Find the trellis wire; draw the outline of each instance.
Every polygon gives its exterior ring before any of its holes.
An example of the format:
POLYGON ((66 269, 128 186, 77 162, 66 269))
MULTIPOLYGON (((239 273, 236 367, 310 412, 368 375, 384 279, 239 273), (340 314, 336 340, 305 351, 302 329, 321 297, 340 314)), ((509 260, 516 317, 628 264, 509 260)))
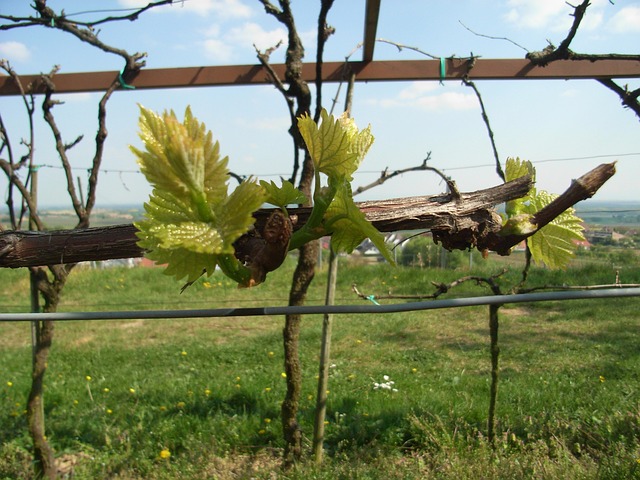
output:
POLYGON ((573 300, 627 297, 640 297, 640 288, 616 288, 597 290, 545 292, 522 294, 495 295, 379 305, 372 304, 350 305, 315 305, 229 308, 175 310, 149 310, 127 311, 87 312, 23 313, 10 313, 0 314, 0 322, 46 321, 118 320, 138 319, 145 320, 160 319, 265 316, 277 316, 293 314, 307 315, 314 314, 384 314, 450 308, 469 307, 474 306, 573 300))

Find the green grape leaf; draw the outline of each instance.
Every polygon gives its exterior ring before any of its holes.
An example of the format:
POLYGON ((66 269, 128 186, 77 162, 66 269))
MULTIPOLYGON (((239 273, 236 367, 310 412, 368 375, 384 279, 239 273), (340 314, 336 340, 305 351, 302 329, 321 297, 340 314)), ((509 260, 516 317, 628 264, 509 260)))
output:
POLYGON ((179 198, 168 192, 163 191, 159 189, 154 189, 150 197, 148 202, 144 204, 146 216, 150 218, 154 218, 157 222, 168 223, 177 223, 187 221, 198 221, 198 213, 193 209, 191 204, 183 198, 179 198))
POLYGON ((265 202, 284 209, 291 204, 300 204, 307 203, 308 201, 307 197, 290 182, 286 180, 282 180, 282 186, 278 187, 275 182, 272 181, 268 182, 261 180, 260 184, 266 193, 266 197, 265 202))
POLYGON ((228 157, 220 158, 218 143, 212 141, 212 135, 192 114, 188 107, 183 122, 179 122, 173 111, 159 115, 141 106, 140 135, 146 151, 131 147, 145 176, 154 188, 149 200, 145 205, 145 219, 135 224, 138 229, 139 246, 145 250, 147 257, 161 264, 168 264, 165 273, 192 282, 204 273, 211 274, 217 265, 224 265, 224 272, 232 272, 236 281, 245 284, 248 270, 235 259, 233 243, 254 224, 253 214, 264 202, 264 189, 251 179, 241 184, 231 195, 227 195, 228 169, 228 157), (234 260, 239 265, 231 265, 234 260))
POLYGON ((325 174, 331 178, 344 178, 351 181, 353 174, 363 159, 373 142, 374 138, 369 127, 359 132, 353 120, 344 115, 338 118, 331 116, 323 109, 321 113, 321 122, 318 126, 309 115, 304 115, 298 119, 298 128, 303 139, 318 171, 325 174))
MULTIPOLYGON (((531 176, 532 180, 535 181, 535 168, 530 161, 522 160, 519 157, 515 159, 511 157, 507 159, 505 169, 505 181, 508 182, 527 175, 531 176)), ((535 190, 533 187, 528 194, 524 197, 506 202, 505 210, 508 217, 516 216, 522 213, 525 208, 525 204, 529 201, 531 196, 535 194, 535 190)))
POLYGON ((518 157, 515 158, 509 157, 506 162, 505 171, 505 181, 508 182, 527 175, 531 176, 535 182, 535 168, 530 161, 522 160, 518 157))
POLYGON ((354 202, 349 183, 345 182, 338 188, 336 194, 325 215, 325 224, 332 235, 331 244, 335 251, 350 253, 366 238, 370 239, 389 263, 395 264, 394 260, 382 234, 369 222, 354 202))
MULTIPOLYGON (((582 220, 575 215, 575 209, 570 208, 557 217, 547 225, 542 228, 527 240, 533 259, 538 263, 543 263, 552 269, 565 268, 574 256, 576 246, 574 242, 584 240, 582 220)), ((540 190, 531 201, 531 208, 538 211, 553 201, 556 196, 540 190)))
MULTIPOLYGON (((265 199, 264 189, 251 178, 249 178, 241 183, 225 200, 216 211, 217 225, 218 230, 226 241, 231 244, 237 240, 242 234, 246 233, 255 222, 253 213, 261 207, 265 199)), ((231 251, 227 253, 233 253, 233 249, 231 251)))
POLYGON ((218 231, 212 228, 207 224, 203 222, 183 222, 179 224, 160 224, 152 226, 150 231, 158 241, 158 247, 165 249, 174 249, 183 248, 198 253, 216 254, 221 253, 229 253, 223 251, 224 243, 222 238, 218 231))
POLYGON ((217 257, 207 254, 193 252, 185 249, 171 250, 158 248, 145 254, 145 256, 160 265, 167 265, 163 273, 174 277, 178 280, 185 278, 186 282, 193 282, 203 275, 210 276, 215 270, 217 263, 217 257))
POLYGON ((189 106, 186 110, 184 123, 180 123, 173 111, 165 113, 161 116, 150 110, 140 106, 140 137, 146 148, 145 152, 131 146, 132 151, 136 154, 142 172, 150 183, 159 189, 179 196, 187 194, 198 200, 206 201, 213 204, 220 199, 225 197, 227 192, 227 157, 220 159, 218 142, 213 143, 211 132, 206 132, 204 124, 199 123, 192 115, 189 106))

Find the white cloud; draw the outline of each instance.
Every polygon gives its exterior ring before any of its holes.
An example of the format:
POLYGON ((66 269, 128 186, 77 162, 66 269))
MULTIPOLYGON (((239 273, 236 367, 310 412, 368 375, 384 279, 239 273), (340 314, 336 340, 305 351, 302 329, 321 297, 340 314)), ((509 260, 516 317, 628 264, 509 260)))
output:
POLYGON ((286 41, 287 37, 286 31, 282 28, 277 28, 273 30, 265 30, 258 24, 251 22, 246 22, 240 26, 232 28, 226 31, 221 29, 219 25, 213 25, 206 30, 205 36, 209 37, 202 42, 206 53, 211 59, 222 61, 230 61, 237 50, 245 50, 249 49, 253 50, 253 44, 261 51, 274 46, 280 41, 286 41))
POLYGON ((563 0, 508 0, 507 5, 511 8, 505 16, 506 21, 521 27, 532 28, 542 28, 547 26, 551 21, 567 11, 567 6, 563 0))
POLYGON ((455 87, 456 91, 442 91, 448 87, 441 87, 437 82, 413 82, 410 86, 400 91, 395 97, 370 100, 369 103, 388 108, 403 107, 401 108, 412 107, 430 111, 463 110, 468 110, 478 108, 478 103, 474 94, 462 92, 461 87, 455 87))
POLYGON ((438 89, 439 84, 432 82, 414 82, 408 87, 402 90, 398 95, 399 99, 405 100, 412 100, 420 97, 426 94, 438 89))
MULTIPOLYGON (((202 15, 214 14, 218 19, 232 19, 247 18, 253 15, 252 9, 240 0, 189 0, 183 2, 176 0, 173 4, 152 9, 151 11, 176 13, 180 11, 196 13, 202 15)), ((119 0, 119 3, 126 8, 140 8, 145 6, 149 3, 148 0, 119 0)))
POLYGON ((29 60, 31 53, 26 45, 22 43, 14 41, 9 41, 0 43, 0 56, 11 61, 19 61, 23 62, 29 60))
MULTIPOLYGON (((507 4, 509 10, 504 16, 504 20, 520 28, 539 29, 549 29, 553 31, 563 31, 569 29, 574 19, 572 7, 564 0, 508 0, 507 4)), ((607 2, 603 0, 593 0, 585 15, 581 24, 581 30, 592 30, 601 25, 603 18, 602 9, 607 2)))
POLYGON ((469 110, 478 107, 477 98, 472 94, 457 92, 445 92, 441 94, 426 96, 421 97, 417 99, 417 103, 420 108, 428 110, 469 110))
POLYGON ((248 22, 239 27, 232 28, 226 36, 231 42, 241 47, 244 47, 256 45, 257 49, 264 50, 274 46, 280 41, 286 41, 287 37, 286 31, 282 28, 278 28, 269 31, 265 30, 256 23, 248 22))
POLYGON ((226 62, 230 60, 233 53, 233 49, 231 45, 221 40, 217 39, 207 39, 203 41, 203 46, 206 54, 209 58, 217 61, 226 62))
POLYGON ((640 32, 640 6, 636 5, 624 7, 613 16, 609 22, 609 27, 616 33, 635 33, 640 32))

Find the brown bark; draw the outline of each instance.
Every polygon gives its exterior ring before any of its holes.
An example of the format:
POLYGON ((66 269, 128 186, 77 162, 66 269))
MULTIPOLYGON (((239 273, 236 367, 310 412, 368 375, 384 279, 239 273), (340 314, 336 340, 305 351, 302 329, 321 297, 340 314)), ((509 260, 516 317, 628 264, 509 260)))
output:
MULTIPOLYGON (((296 158, 292 180, 296 178, 297 167, 297 150, 306 148, 300 135, 295 118, 310 114, 311 96, 308 84, 302 77, 304 48, 298 33, 289 0, 279 0, 279 9, 267 0, 261 0, 266 12, 274 17, 287 28, 288 36, 284 79, 289 88, 284 93, 292 110, 291 102, 295 100, 296 106, 289 132, 292 136, 296 158)), ((283 431, 283 436, 285 441, 284 466, 288 467, 301 458, 302 452, 302 436, 297 420, 302 378, 298 349, 301 319, 301 315, 286 315, 283 331, 284 355, 285 359, 284 366, 287 377, 287 391, 281 407, 283 431)), ((313 278, 317 254, 317 242, 313 241, 302 246, 299 250, 298 264, 293 276, 289 299, 289 305, 303 305, 309 285, 313 278)), ((313 198, 311 193, 314 176, 314 166, 312 160, 306 149, 298 188, 309 198, 313 198)), ((319 30, 318 35, 318 46, 320 52, 324 43, 319 30)), ((272 72, 272 81, 277 85, 283 83, 272 72)), ((332 2, 323 0, 322 9, 328 3, 325 14, 332 2)), ((265 63, 264 57, 260 59, 265 63)))
MULTIPOLYGON (((28 429, 33 442, 34 462, 35 473, 37 478, 56 479, 57 472, 53 450, 47 440, 46 436, 44 406, 44 378, 46 371, 54 334, 54 320, 43 320, 36 323, 35 328, 36 338, 35 338, 32 368, 32 382, 27 402, 27 413, 28 429)), ((43 310, 47 312, 55 312, 60 298, 60 293, 66 283, 72 265, 58 265, 51 268, 54 278, 50 281, 45 270, 39 267, 30 269, 36 289, 43 296, 45 303, 43 310)))
MULTIPOLYGON (((495 205, 524 196, 531 186, 530 178, 523 178, 487 189, 461 194, 461 198, 454 202, 447 194, 363 202, 357 204, 377 229, 383 232, 423 229, 431 230, 443 237, 473 238, 471 231, 493 231, 500 228, 500 220, 494 209, 495 205)), ((0 267, 12 268, 125 258, 141 257, 144 253, 137 245, 136 228, 130 224, 105 227, 44 232, 26 231, 10 231, 0 232, 0 267)), ((306 221, 311 211, 309 207, 289 209, 290 216, 298 218, 294 229, 300 228, 306 221)), ((257 230, 261 230, 273 210, 263 209, 255 213, 257 230)), ((475 245, 469 242, 465 247, 475 245)))
MULTIPOLYGON (((468 193, 461 193, 459 198, 452 200, 449 195, 441 195, 363 202, 357 204, 366 217, 381 232, 424 229, 432 232, 435 240, 441 242, 447 249, 464 249, 475 247, 481 250, 490 250, 507 256, 511 248, 546 225, 569 207, 592 196, 615 172, 615 163, 601 165, 574 181, 568 189, 553 202, 533 216, 538 229, 528 235, 500 235, 502 220, 494 209, 495 205, 524 196, 532 185, 530 179, 525 177, 487 189, 468 193)), ((141 257, 144 253, 137 245, 136 228, 132 225, 119 225, 107 227, 45 232, 13 231, 0 232, 0 267, 14 268, 124 258, 141 257)), ((307 220, 310 210, 309 206, 290 210, 291 215, 297 217, 295 228, 299 228, 307 220)), ((261 229, 273 210, 261 210, 255 213, 257 226, 261 229)), ((299 298, 298 293, 291 298, 299 298)))
POLYGON ((36 470, 36 477, 55 479, 56 473, 55 461, 52 449, 46 439, 43 392, 43 386, 49 352, 52 342, 54 327, 54 322, 50 320, 38 322, 37 331, 38 339, 36 343, 32 373, 32 383, 27 403, 28 429, 33 442, 34 460, 34 466, 36 470))

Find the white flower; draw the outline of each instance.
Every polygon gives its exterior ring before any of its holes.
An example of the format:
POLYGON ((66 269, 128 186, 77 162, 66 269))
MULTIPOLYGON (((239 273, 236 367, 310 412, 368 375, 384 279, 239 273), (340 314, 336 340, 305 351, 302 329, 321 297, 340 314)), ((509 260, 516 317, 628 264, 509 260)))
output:
POLYGON ((381 383, 375 382, 373 382, 374 387, 373 385, 374 390, 382 389, 384 390, 388 390, 393 392, 397 392, 398 390, 399 389, 393 387, 394 384, 395 386, 395 382, 391 380, 389 376, 387 375, 383 375, 383 380, 385 381, 381 383))

